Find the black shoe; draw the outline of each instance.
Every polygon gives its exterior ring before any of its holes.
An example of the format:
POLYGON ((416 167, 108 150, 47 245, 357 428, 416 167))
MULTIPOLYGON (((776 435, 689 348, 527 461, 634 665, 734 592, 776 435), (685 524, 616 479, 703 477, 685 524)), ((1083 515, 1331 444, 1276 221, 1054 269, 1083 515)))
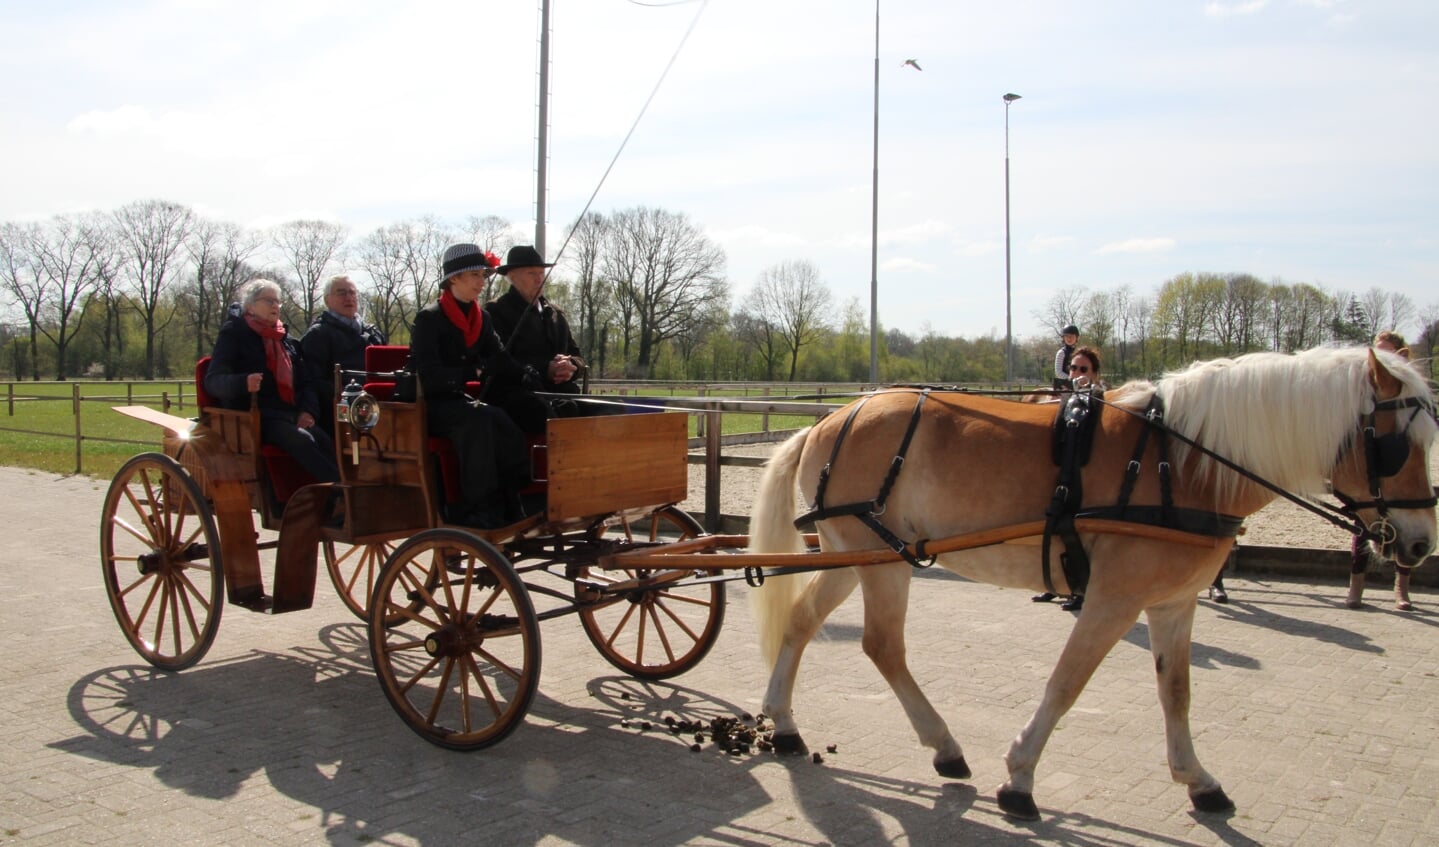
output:
POLYGON ((1222 588, 1212 586, 1209 590, 1209 598, 1217 604, 1226 604, 1229 602, 1227 592, 1222 588))
POLYGON ((1046 602, 1044 603, 1050 602, 1055 599, 1058 595, 1049 592, 1045 592, 1031 597, 1032 602, 1046 602))
POLYGON ((1084 599, 1084 595, 1072 595, 1068 600, 1061 605, 1061 609, 1065 611, 1076 612, 1082 610, 1084 599))

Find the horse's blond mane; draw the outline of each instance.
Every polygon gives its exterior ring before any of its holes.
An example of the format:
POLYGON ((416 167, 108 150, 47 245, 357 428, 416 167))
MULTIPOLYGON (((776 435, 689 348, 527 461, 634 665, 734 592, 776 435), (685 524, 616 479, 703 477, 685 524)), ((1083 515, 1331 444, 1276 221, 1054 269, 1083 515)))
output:
MULTIPOLYGON (((1357 432, 1360 416, 1371 410, 1375 398, 1368 381, 1367 348, 1319 348, 1296 354, 1254 353, 1235 358, 1199 362, 1181 370, 1165 374, 1157 385, 1142 381, 1125 384, 1110 397, 1114 405, 1142 411, 1156 391, 1164 399, 1166 422, 1175 430, 1286 490, 1312 495, 1322 493, 1337 457, 1357 432)), ((1421 375, 1395 354, 1378 352, 1383 365, 1404 384, 1400 396, 1430 397, 1430 390, 1421 375)), ((1219 498, 1226 498, 1246 482, 1205 455, 1198 463, 1198 473, 1214 480, 1219 498)), ((1428 415, 1420 415, 1410 427, 1411 437, 1422 444, 1435 436, 1435 423, 1428 415)), ((1176 465, 1183 462, 1188 448, 1177 444, 1172 458, 1176 465)))

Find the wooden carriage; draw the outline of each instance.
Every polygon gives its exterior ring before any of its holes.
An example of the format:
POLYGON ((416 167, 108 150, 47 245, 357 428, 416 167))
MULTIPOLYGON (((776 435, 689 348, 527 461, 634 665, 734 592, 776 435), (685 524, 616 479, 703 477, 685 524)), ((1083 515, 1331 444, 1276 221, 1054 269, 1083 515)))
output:
MULTIPOLYGON (((106 592, 126 640, 153 666, 175 672, 199 662, 214 640, 225 602, 256 612, 281 613, 311 608, 320 554, 344 605, 370 624, 371 649, 383 691, 412 729, 439 745, 469 750, 497 742, 521 722, 538 683, 540 620, 576 613, 595 647, 617 668, 641 677, 662 678, 683 672, 702 659, 718 637, 725 605, 724 585, 698 580, 691 571, 601 567, 613 554, 703 534, 698 522, 675 506, 687 495, 687 417, 676 413, 617 414, 551 420, 544 441, 529 447, 537 481, 526 500, 543 508, 508 527, 480 530, 446 523, 446 489, 455 490, 453 453, 446 441, 427 435, 425 403, 386 400, 394 375, 387 370, 337 375, 336 387, 363 380, 379 416, 367 429, 337 419, 335 438, 341 481, 315 484, 286 454, 260 442, 260 412, 217 408, 203 392, 204 360, 197 367, 198 419, 184 419, 140 406, 116 410, 164 428, 163 451, 135 456, 117 472, 105 499, 100 542, 106 592), (267 588, 260 553, 273 549, 273 572, 267 588)), ((385 363, 406 348, 373 348, 367 366, 385 363)))

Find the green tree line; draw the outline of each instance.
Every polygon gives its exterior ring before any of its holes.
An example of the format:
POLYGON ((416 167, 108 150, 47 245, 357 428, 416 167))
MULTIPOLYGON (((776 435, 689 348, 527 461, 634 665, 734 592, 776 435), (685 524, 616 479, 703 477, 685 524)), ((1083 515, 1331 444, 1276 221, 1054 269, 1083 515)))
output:
MULTIPOLYGON (((0 371, 13 379, 92 377, 108 379, 169 378, 189 373, 196 359, 208 353, 238 287, 258 275, 275 279, 286 292, 284 318, 301 333, 321 310, 324 285, 333 274, 348 273, 363 290, 367 316, 396 343, 405 343, 415 312, 438 295, 439 259, 446 244, 468 240, 501 254, 516 242, 512 223, 496 216, 474 216, 455 222, 420 216, 356 234, 337 222, 297 219, 261 231, 207 218, 182 204, 142 199, 117 209, 0 225, 0 371)), ((864 382, 869 375, 869 320, 857 299, 839 303, 813 263, 800 256, 764 268, 736 303, 723 249, 683 213, 648 206, 587 215, 567 233, 563 263, 553 271, 546 293, 568 313, 576 336, 596 376, 636 379, 864 382)), ((1420 308, 1406 297, 1375 286, 1357 293, 1241 273, 1185 272, 1157 282, 1155 290, 1062 288, 1033 317, 1053 333, 1014 340, 1014 374, 1023 384, 1047 384, 1060 327, 1073 322, 1083 328, 1082 341, 1103 351, 1107 381, 1152 376, 1199 359, 1263 350, 1292 351, 1325 344, 1364 344, 1381 328, 1406 334, 1417 357, 1430 360, 1439 331, 1439 303, 1420 308)), ((1005 372, 1003 337, 950 337, 924 326, 918 334, 884 328, 878 349, 883 382, 999 383, 1005 372)))

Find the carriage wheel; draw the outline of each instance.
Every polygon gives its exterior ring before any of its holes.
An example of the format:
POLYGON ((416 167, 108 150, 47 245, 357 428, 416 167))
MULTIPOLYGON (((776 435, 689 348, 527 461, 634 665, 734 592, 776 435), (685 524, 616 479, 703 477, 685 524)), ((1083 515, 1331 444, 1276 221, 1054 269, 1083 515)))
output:
MULTIPOLYGON (((727 602, 724 583, 690 584, 682 580, 646 590, 639 590, 620 595, 618 599, 581 609, 579 615, 585 632, 598 651, 611 665, 637 678, 656 680, 677 676, 698 664, 711 649, 720 634, 727 602)), ((666 507, 635 521, 628 521, 609 529, 610 534, 622 534, 630 541, 673 542, 704 534, 701 525, 687 513, 675 507, 666 507)), ((653 575, 657 569, 640 568, 616 570, 587 566, 578 575, 585 582, 609 585, 653 575)), ((582 603, 589 590, 577 583, 576 592, 582 603)))
POLYGON ((503 555, 488 543, 462 530, 432 528, 409 539, 393 553, 380 574, 371 603, 368 640, 377 676, 387 699, 411 729, 435 745, 457 750, 477 750, 502 740, 522 722, 537 687, 540 665, 539 624, 523 583, 503 555))
POLYGON ((200 661, 214 640, 223 610, 223 574, 220 549, 212 511, 198 484, 175 459, 156 453, 136 455, 122 466, 112 481, 104 502, 100 534, 102 572, 111 607, 126 639, 147 662, 162 670, 179 671, 200 661))
POLYGON ((394 551, 399 542, 395 540, 353 545, 345 544, 337 545, 334 541, 327 539, 321 544, 326 566, 333 584, 341 600, 348 609, 363 621, 369 620, 369 602, 378 575, 387 559, 394 551))

